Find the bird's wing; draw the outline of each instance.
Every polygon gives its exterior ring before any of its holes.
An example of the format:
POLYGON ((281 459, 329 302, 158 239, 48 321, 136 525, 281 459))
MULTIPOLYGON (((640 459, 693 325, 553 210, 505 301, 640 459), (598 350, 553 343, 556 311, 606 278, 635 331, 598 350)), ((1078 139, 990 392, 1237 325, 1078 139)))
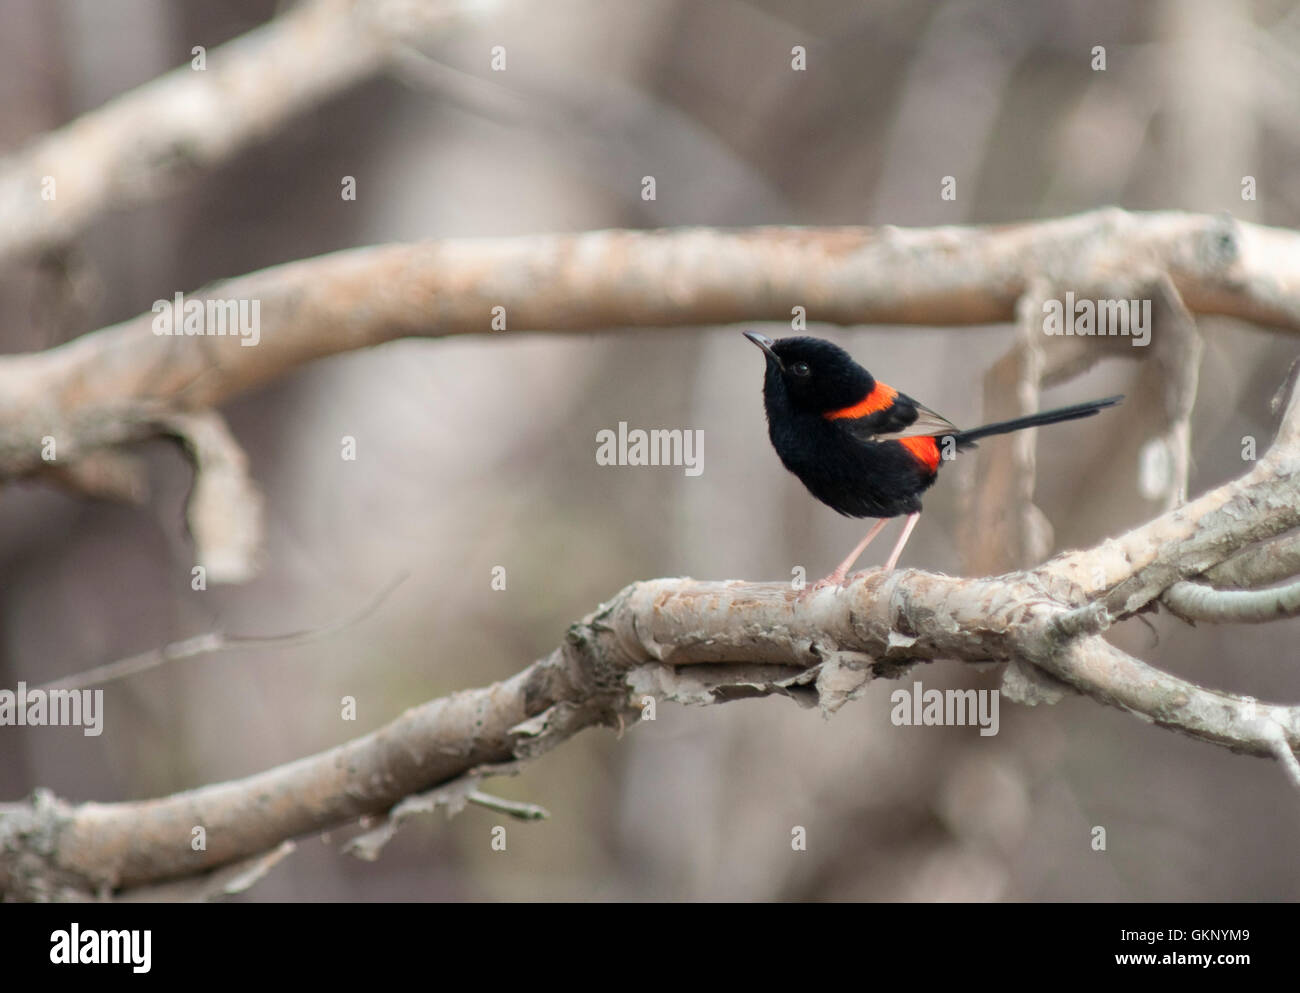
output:
POLYGON ((835 421, 857 440, 869 442, 881 442, 919 436, 941 436, 957 432, 958 428, 936 412, 900 393, 891 407, 887 410, 856 419, 843 419, 835 421))
POLYGON ((913 401, 917 414, 916 419, 906 427, 897 431, 878 435, 877 440, 882 441, 921 436, 940 436, 958 432, 958 428, 945 418, 927 407, 913 401))

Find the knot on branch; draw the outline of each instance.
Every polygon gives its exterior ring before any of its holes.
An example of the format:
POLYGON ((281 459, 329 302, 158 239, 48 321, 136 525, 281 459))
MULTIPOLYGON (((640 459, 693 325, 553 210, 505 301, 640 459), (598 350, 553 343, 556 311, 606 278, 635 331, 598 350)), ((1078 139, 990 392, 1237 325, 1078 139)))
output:
POLYGON ((80 875, 61 868, 58 863, 59 841, 64 827, 74 818, 74 808, 46 788, 35 789, 27 801, 0 805, 0 901, 51 902, 88 901, 95 897, 95 883, 80 875))
POLYGON ((1238 222, 1229 214, 1224 213, 1216 216, 1210 221, 1200 240, 1198 254, 1200 260, 1206 268, 1213 270, 1223 270, 1233 267, 1241 258, 1240 229, 1238 222))
POLYGON ((1098 600, 1053 616, 1048 625, 1048 636, 1050 640, 1060 645, 1081 637, 1099 634, 1110 626, 1111 616, 1103 601, 1098 600))

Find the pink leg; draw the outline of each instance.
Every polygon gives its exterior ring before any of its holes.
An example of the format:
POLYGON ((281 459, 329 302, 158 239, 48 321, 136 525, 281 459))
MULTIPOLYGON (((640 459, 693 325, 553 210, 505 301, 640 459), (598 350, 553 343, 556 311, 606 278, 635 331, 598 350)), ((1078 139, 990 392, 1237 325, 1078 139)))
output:
POLYGON ((910 514, 900 537, 884 567, 886 573, 892 571, 897 563, 912 531, 918 522, 920 513, 910 514))
POLYGON ((857 547, 853 551, 835 570, 816 585, 820 587, 826 585, 835 585, 843 582, 849 571, 871 542, 887 524, 889 519, 885 518, 877 521, 857 547))

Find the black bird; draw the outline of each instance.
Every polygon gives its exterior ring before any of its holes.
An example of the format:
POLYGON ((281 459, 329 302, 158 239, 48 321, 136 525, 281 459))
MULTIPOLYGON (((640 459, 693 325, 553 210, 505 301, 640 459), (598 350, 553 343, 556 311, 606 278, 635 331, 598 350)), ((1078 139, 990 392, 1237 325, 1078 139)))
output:
POLYGON ((743 334, 766 354, 764 397, 770 439, 785 467, 801 480, 814 497, 846 516, 880 518, 849 556, 817 586, 842 582, 858 558, 891 517, 909 517, 884 569, 893 570, 922 510, 920 495, 934 483, 940 463, 984 437, 1090 416, 1124 399, 1114 396, 970 429, 963 430, 905 394, 876 380, 839 345, 805 335, 774 340, 748 330, 743 334))

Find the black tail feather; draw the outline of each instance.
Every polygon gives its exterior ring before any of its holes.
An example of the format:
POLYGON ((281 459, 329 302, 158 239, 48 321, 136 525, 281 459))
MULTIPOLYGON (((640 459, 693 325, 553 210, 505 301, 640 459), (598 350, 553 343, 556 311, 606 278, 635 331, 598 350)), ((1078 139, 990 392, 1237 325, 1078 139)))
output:
POLYGON ((956 432, 952 436, 958 446, 964 446, 972 443, 981 438, 1008 433, 1028 428, 1072 420, 1094 415, 1102 409, 1118 404, 1124 399, 1123 394, 1102 399, 1041 412, 1010 420, 995 423, 972 429, 956 432))

